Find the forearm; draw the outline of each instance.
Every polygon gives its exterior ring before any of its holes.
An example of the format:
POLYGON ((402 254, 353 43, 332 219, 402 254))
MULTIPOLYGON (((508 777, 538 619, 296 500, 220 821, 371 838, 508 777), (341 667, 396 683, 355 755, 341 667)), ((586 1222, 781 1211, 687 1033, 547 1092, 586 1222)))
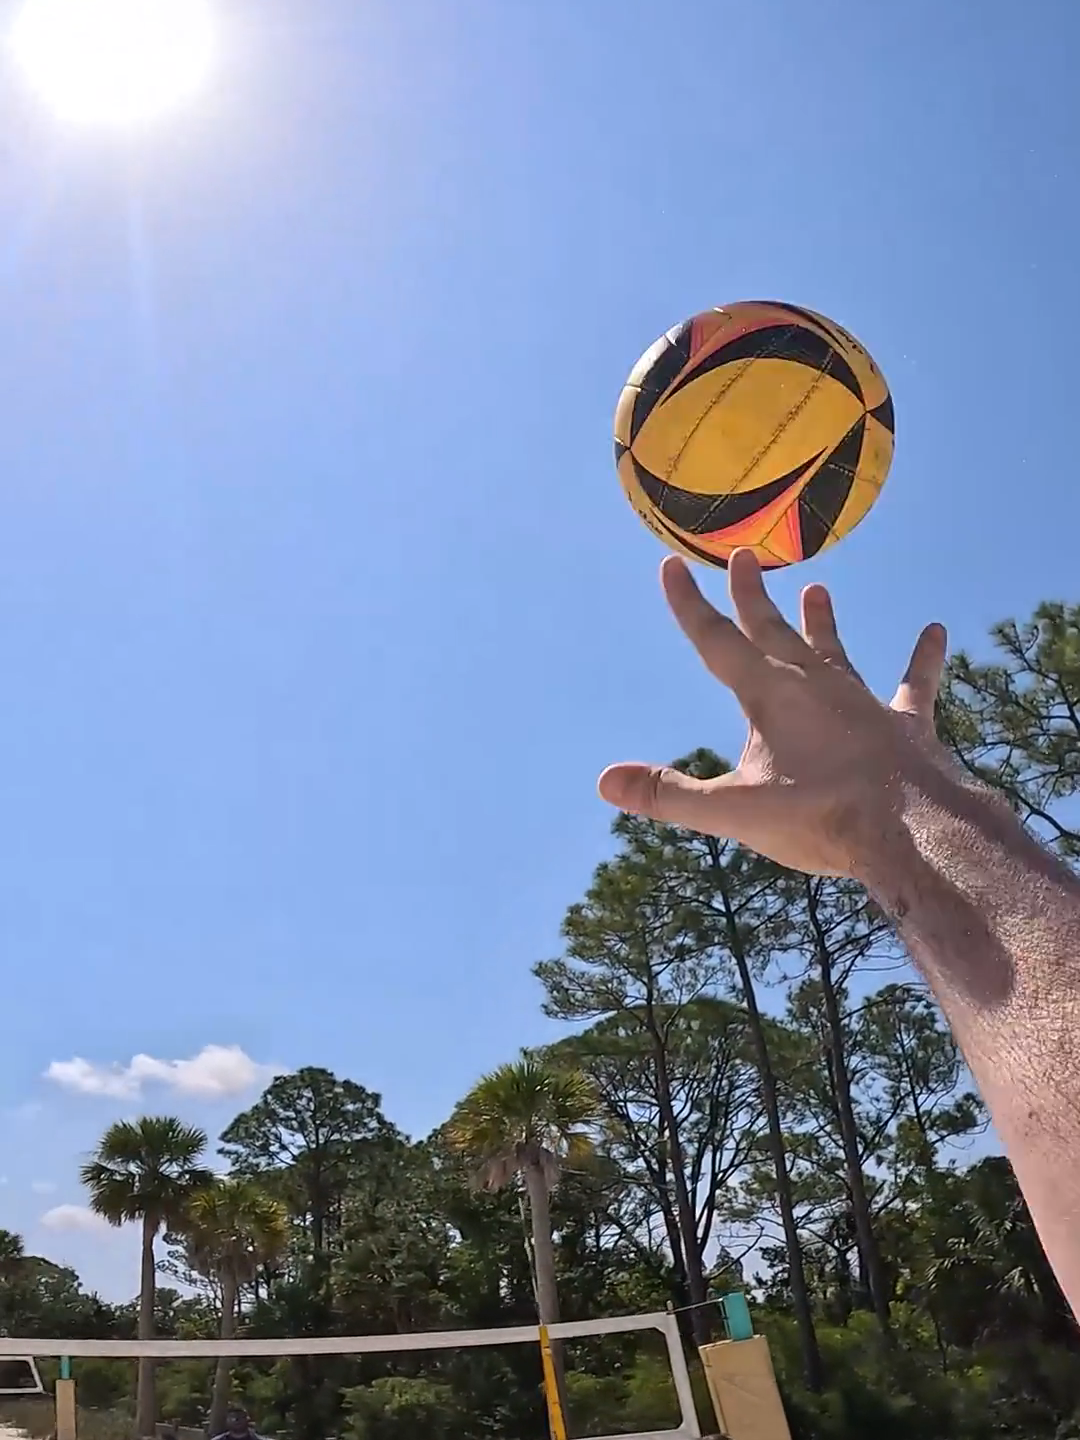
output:
POLYGON ((888 912, 946 1014, 1011 1160, 1058 1278, 1076 1311, 1080 1308, 1080 881, 1032 839, 1000 802, 980 791, 937 778, 905 803, 902 834, 869 865, 866 883, 888 912))

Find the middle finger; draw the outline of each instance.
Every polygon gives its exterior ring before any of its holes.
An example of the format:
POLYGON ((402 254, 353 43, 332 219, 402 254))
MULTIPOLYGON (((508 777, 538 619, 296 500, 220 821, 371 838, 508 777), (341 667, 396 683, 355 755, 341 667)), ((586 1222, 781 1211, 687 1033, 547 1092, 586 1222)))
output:
POLYGON ((729 590, 739 624, 744 633, 763 653, 783 662, 803 666, 813 663, 815 659, 814 651, 787 622, 765 589, 759 564, 751 549, 743 548, 734 552, 729 562, 729 590))

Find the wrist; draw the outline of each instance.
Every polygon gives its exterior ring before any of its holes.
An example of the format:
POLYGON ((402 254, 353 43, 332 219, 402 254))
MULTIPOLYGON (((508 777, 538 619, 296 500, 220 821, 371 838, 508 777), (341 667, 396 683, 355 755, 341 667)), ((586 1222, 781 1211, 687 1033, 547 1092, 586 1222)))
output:
POLYGON ((1002 999, 1018 982, 1012 957, 1039 950, 1038 936, 1060 928, 1063 896, 1080 897, 1080 880, 1032 835, 1000 794, 961 775, 936 770, 900 786, 901 798, 894 810, 894 824, 879 845, 870 847, 860 863, 858 877, 893 921, 917 963, 929 979, 976 992, 984 1002, 1002 999))
POLYGON ((868 845, 858 861, 859 879, 891 912, 911 910, 912 891, 931 874, 944 876, 963 894, 989 884, 1001 864, 1056 863, 1027 831, 1002 795, 964 776, 927 765, 926 770, 898 779, 892 799, 889 825, 882 826, 876 843, 868 845))

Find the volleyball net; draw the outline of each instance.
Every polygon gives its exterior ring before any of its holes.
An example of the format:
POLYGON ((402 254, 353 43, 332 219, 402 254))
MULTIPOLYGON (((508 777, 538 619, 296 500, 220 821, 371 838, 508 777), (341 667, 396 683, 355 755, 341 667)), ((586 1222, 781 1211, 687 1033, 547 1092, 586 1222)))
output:
MULTIPOLYGON (((167 1361, 215 1361, 226 1356, 237 1369, 305 1358, 309 1362, 383 1356, 396 1377, 420 1375, 446 1361, 446 1352, 531 1346, 553 1440, 699 1440, 701 1433, 688 1366, 676 1318, 668 1311, 601 1319, 565 1322, 545 1328, 536 1325, 384 1335, 278 1338, 112 1340, 3 1338, 0 1346, 37 1377, 37 1362, 60 1361, 58 1374, 72 1377, 77 1395, 81 1361, 155 1359, 158 1372, 167 1361), (608 1418, 619 1406, 597 1407, 590 1399, 618 1385, 620 1374, 643 1357, 663 1368, 665 1397, 635 1429, 630 1405, 628 1428, 617 1415, 614 1429, 608 1418), (555 1355, 568 1369, 563 1384, 556 1380, 555 1355)), ((288 1425, 279 1427, 249 1404, 254 1425, 263 1432, 287 1434, 288 1425)), ((373 1392, 381 1381, 353 1374, 348 1381, 351 1396, 368 1384, 373 1392)), ((72 1421, 55 1425, 57 1440, 76 1440, 67 1433, 76 1416, 73 1396, 70 1403, 72 1421)), ((310 1375, 315 1385, 338 1384, 329 1374, 320 1379, 315 1366, 310 1375)), ((245 1387, 239 1383, 234 1399, 245 1400, 245 1387)), ((56 1393, 59 1422, 62 1388, 58 1381, 56 1393)))

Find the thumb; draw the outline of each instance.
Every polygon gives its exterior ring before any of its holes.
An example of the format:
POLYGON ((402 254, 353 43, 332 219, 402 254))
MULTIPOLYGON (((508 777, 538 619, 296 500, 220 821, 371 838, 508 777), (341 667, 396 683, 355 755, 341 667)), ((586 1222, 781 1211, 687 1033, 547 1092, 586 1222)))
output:
POLYGON ((621 810, 703 833, 736 839, 743 830, 751 806, 762 798, 759 787, 747 785, 735 771, 705 782, 668 767, 652 767, 642 764, 624 763, 609 767, 599 776, 598 789, 601 798, 621 810))

